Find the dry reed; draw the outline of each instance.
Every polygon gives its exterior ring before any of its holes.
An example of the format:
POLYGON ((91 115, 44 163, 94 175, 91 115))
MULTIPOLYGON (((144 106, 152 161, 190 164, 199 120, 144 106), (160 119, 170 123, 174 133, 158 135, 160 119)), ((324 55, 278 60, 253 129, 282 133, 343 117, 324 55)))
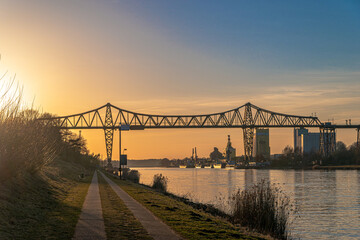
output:
POLYGON ((279 239, 289 239, 289 219, 290 215, 294 210, 290 202, 290 198, 276 185, 263 180, 249 188, 245 189, 241 191, 239 190, 232 195, 230 199, 231 215, 231 219, 233 223, 253 229, 265 234, 268 234, 279 239))

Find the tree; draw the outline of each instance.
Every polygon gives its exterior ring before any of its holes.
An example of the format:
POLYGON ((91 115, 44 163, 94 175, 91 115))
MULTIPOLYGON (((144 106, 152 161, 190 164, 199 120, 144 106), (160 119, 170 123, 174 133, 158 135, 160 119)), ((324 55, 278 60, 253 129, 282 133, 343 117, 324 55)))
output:
POLYGON ((341 141, 338 141, 336 144, 336 151, 339 152, 345 152, 347 149, 346 145, 341 141))

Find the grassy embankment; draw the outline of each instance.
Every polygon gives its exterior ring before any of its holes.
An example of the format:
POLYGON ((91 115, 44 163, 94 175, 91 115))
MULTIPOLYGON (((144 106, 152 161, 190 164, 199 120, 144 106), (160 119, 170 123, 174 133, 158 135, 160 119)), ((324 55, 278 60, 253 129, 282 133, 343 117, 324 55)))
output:
POLYGON ((109 177, 131 196, 147 208, 183 237, 187 239, 269 239, 271 238, 259 234, 247 232, 245 229, 241 229, 218 217, 215 217, 202 211, 197 210, 182 202, 174 199, 152 189, 144 186, 127 181, 122 181, 111 176, 110 174, 106 173, 108 177, 109 177))
POLYGON ((55 160, 35 174, 27 174, 11 179, 0 184, 0 239, 71 239, 74 233, 76 224, 91 180, 94 169, 86 169, 82 166, 74 163, 66 162, 59 160, 55 160), (85 177, 81 181, 78 177, 80 173, 85 173, 85 177))
POLYGON ((152 239, 150 236, 140 223, 113 190, 110 186, 100 174, 98 174, 100 194, 106 233, 107 235, 107 239, 152 239))

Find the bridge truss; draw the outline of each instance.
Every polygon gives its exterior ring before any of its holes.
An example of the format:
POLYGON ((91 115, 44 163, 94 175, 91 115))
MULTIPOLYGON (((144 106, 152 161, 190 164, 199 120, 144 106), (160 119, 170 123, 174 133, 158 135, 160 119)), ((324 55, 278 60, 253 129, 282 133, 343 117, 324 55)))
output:
MULTIPOLYGON (((192 115, 163 115, 138 113, 122 109, 108 103, 108 104, 86 112, 67 116, 43 118, 38 120, 49 121, 62 129, 103 129, 105 134, 105 138, 107 157, 109 163, 111 163, 114 131, 117 130, 121 131, 120 126, 126 126, 131 130, 179 128, 243 128, 245 158, 248 162, 253 154, 253 147, 254 129, 259 128, 308 127, 318 127, 322 128, 324 126, 317 117, 309 116, 301 116, 278 113, 261 108, 249 103, 247 103, 237 108, 223 112, 210 114, 192 115)), ((327 145, 327 140, 323 137, 323 143, 327 145)), ((327 135, 327 130, 322 132, 327 135)))

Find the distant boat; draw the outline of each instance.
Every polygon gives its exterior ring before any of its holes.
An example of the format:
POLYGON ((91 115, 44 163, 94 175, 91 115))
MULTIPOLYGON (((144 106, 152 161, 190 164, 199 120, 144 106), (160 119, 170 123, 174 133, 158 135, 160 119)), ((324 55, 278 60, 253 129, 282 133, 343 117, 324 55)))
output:
POLYGON ((212 168, 222 168, 222 164, 220 163, 215 163, 217 164, 212 164, 212 168))
POLYGON ((236 164, 234 161, 231 161, 227 163, 227 167, 229 167, 234 168, 236 164))
POLYGON ((184 165, 179 165, 179 168, 186 168, 188 166, 184 165))

